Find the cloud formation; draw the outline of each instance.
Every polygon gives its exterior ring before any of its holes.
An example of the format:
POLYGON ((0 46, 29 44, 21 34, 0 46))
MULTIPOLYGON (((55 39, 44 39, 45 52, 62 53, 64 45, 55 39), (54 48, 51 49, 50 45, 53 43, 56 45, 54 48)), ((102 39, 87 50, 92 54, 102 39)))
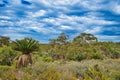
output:
POLYGON ((24 37, 32 37, 42 42, 43 42, 47 43, 50 38, 54 38, 58 36, 61 32, 64 32, 71 36, 71 39, 82 32, 85 32, 93 34, 98 37, 99 40, 104 41, 120 41, 120 29, 119 31, 120 25, 120 1, 118 0, 112 1, 114 0, 1 0, 0 3, 0 35, 3 35, 11 37, 12 40, 16 39, 20 39, 24 37))

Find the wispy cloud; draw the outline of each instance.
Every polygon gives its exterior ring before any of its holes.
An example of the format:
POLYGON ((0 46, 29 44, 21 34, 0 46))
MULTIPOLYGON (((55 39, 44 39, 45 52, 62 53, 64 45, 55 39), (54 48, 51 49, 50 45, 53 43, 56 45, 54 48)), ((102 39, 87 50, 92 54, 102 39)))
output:
POLYGON ((28 12, 28 17, 38 17, 45 16, 46 13, 48 13, 44 10, 40 10, 36 12, 28 12))
POLYGON ((101 32, 102 31, 102 27, 100 26, 95 26, 91 29, 87 29, 83 32, 94 34, 97 34, 101 32))
POLYGON ((18 39, 22 38, 26 36, 35 38, 41 40, 39 41, 48 42, 49 37, 50 38, 55 38, 59 33, 64 31, 65 32, 69 35, 69 33, 72 37, 71 38, 75 37, 78 34, 82 32, 86 32, 91 33, 98 37, 100 40, 115 41, 119 41, 119 37, 120 33, 119 29, 120 25, 120 4, 119 0, 114 1, 112 0, 66 0, 1 0, 0 3, 0 35, 4 35, 9 36, 13 39, 18 39), (41 36, 42 38, 39 37, 41 36))
POLYGON ((116 14, 120 14, 120 4, 118 4, 114 6, 113 10, 116 14))

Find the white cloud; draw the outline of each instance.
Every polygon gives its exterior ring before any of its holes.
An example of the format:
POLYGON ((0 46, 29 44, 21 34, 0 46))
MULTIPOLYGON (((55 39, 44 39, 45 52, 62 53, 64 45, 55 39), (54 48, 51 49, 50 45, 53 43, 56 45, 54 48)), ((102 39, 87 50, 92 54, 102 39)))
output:
POLYGON ((105 25, 118 24, 118 23, 114 21, 110 21, 98 18, 99 17, 92 16, 90 17, 84 16, 80 17, 79 16, 79 21, 83 22, 84 24, 91 25, 91 24, 94 25, 92 24, 97 25, 105 25))
POLYGON ((31 29, 36 31, 36 32, 45 34, 54 33, 58 33, 60 32, 53 28, 48 28, 36 26, 29 26, 31 27, 27 27, 27 29, 31 29))
POLYGON ((31 19, 31 20, 28 18, 29 19, 25 18, 27 19, 22 19, 18 22, 15 23, 19 26, 20 26, 20 28, 25 30, 28 31, 33 30, 39 33, 47 34, 50 33, 59 33, 59 31, 58 31, 52 27, 44 25, 46 24, 44 23, 40 23, 42 22, 37 21, 37 19, 31 19))
POLYGON ((116 5, 113 10, 115 13, 120 14, 120 5, 116 5))
POLYGON ((85 30, 84 32, 94 34, 100 33, 102 31, 102 27, 100 26, 95 26, 94 28, 85 30))
POLYGON ((21 0, 9 0, 9 3, 13 5, 11 6, 21 6, 21 0))
POLYGON ((56 6, 69 5, 73 5, 80 1, 81 0, 37 0, 33 2, 38 2, 43 4, 47 6, 55 6, 58 7, 56 6))
POLYGON ((93 16, 101 18, 100 17, 100 16, 104 16, 104 14, 97 11, 91 11, 85 14, 85 15, 89 17, 93 17, 93 16))
POLYGON ((65 7, 73 6, 79 2, 83 2, 80 0, 57 0, 53 2, 52 0, 51 1, 52 5, 57 6, 55 7, 62 6, 67 6, 65 7))
MULTIPOLYGON (((93 1, 84 0, 86 1, 83 1, 80 5, 84 7, 85 8, 89 8, 87 9, 93 10, 100 9, 102 7, 97 5, 96 5, 95 1, 91 0, 93 1)), ((79 1, 79 3, 80 3, 80 2, 79 1)))
POLYGON ((100 4, 106 0, 98 0, 100 1, 96 0, 98 1, 94 0, 31 0, 36 3, 42 4, 50 8, 59 9, 66 10, 70 8, 68 7, 74 7, 75 6, 82 7, 87 9, 94 10, 101 9, 102 7, 101 8, 102 5, 100 4))
POLYGON ((9 28, 4 28, 1 30, 0 28, 0 32, 1 32, 3 36, 7 36, 11 38, 12 40, 19 39, 30 36, 30 34, 24 34, 24 35, 18 32, 22 32, 20 31, 25 32, 27 33, 28 31, 23 28, 15 27, 7 27, 9 28))
POLYGON ((109 11, 115 14, 118 14, 119 16, 120 12, 120 5, 119 0, 113 1, 115 0, 110 0, 108 4, 105 6, 105 5, 103 6, 105 7, 101 8, 109 11))
POLYGON ((38 10, 40 11, 32 12, 26 12, 28 13, 28 17, 40 17, 45 15, 46 13, 46 11, 44 10, 38 10))
POLYGON ((4 33, 3 36, 7 36, 11 38, 11 40, 21 39, 25 37, 30 37, 30 35, 29 34, 25 34, 23 35, 19 33, 15 32, 16 33, 4 33))
POLYGON ((115 41, 120 41, 120 40, 119 40, 120 36, 116 36, 115 34, 115 36, 107 35, 96 35, 96 37, 98 37, 100 41, 113 41, 117 42, 115 41))
POLYGON ((62 24, 59 22, 61 20, 57 18, 46 18, 42 20, 44 21, 44 22, 53 24, 59 26, 62 24))
POLYGON ((61 26, 60 26, 62 30, 73 30, 73 28, 69 26, 65 26, 63 25, 61 26))
POLYGON ((11 19, 11 17, 7 16, 0 16, 0 18, 5 19, 11 19))
POLYGON ((32 2, 34 0, 26 0, 24 1, 32 2))
MULTIPOLYGON (((65 30, 74 30, 78 32, 86 32, 94 34, 99 34, 102 30, 107 30, 106 28, 104 29, 104 26, 109 25, 119 24, 119 22, 118 22, 113 19, 113 20, 109 20, 104 17, 105 15, 104 16, 104 11, 109 11, 113 12, 117 14, 120 14, 120 5, 116 2, 112 0, 106 1, 108 0, 25 0, 33 4, 29 5, 26 5, 21 3, 21 0, 9 0, 9 4, 4 8, 3 9, 1 8, 0 18, 5 19, 9 19, 8 21, 6 20, 0 20, 0 26, 8 26, 10 27, 3 30, 5 31, 0 30, 1 32, 0 33, 8 33, 7 35, 10 35, 9 32, 12 35, 17 33, 18 37, 24 37, 21 35, 25 35, 26 33, 30 33, 31 35, 33 34, 29 32, 32 30, 33 30, 38 33, 42 34, 49 35, 50 33, 57 34, 65 30), (17 32, 26 32, 25 34, 21 34, 17 32), (103 13, 99 12, 101 9, 103 12, 103 13), (70 13, 72 15, 67 15, 70 13), (47 18, 43 18, 46 16, 47 16, 47 18), (80 14, 77 13, 81 12, 80 13, 80 14)), ((113 39, 112 40, 117 38, 113 37, 105 37, 111 39, 113 39)), ((101 37, 102 35, 100 36, 101 40, 103 37, 101 37)), ((108 31, 110 31, 113 29, 109 28, 110 29, 112 29, 108 31)), ((112 15, 111 18, 112 19, 112 15)), ((27 34, 26 36, 28 36, 27 34)), ((119 35, 119 32, 118 33, 119 35)))
POLYGON ((102 26, 107 25, 118 24, 118 23, 114 21, 110 21, 97 17, 92 15, 90 16, 85 16, 87 15, 83 16, 69 16, 64 14, 60 14, 62 15, 59 15, 59 17, 53 18, 47 18, 43 19, 43 21, 51 23, 55 25, 59 25, 58 26, 60 25, 67 24, 71 25, 75 27, 79 25, 79 26, 84 25, 84 26, 93 25, 100 26, 98 25, 102 26))
POLYGON ((14 26, 14 23, 10 21, 4 20, 0 20, 0 26, 14 26))

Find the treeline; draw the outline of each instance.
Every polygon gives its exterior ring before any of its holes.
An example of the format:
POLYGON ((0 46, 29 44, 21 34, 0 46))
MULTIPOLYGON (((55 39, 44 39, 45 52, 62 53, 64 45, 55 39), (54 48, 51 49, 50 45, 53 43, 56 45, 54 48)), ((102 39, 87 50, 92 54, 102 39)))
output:
POLYGON ((71 60, 75 60, 80 61, 84 59, 99 59, 114 58, 112 59, 116 58, 120 58, 120 42, 99 42, 97 38, 97 37, 94 36, 94 35, 86 33, 82 33, 74 38, 73 39, 72 41, 69 41, 69 36, 64 33, 62 33, 55 39, 50 39, 50 43, 45 45, 46 44, 42 45, 39 46, 41 46, 40 49, 42 52, 40 53, 45 52, 54 59, 58 59, 71 60))
MULTIPOLYGON (((64 33, 62 33, 55 39, 50 39, 50 42, 47 44, 38 43, 39 47, 36 51, 32 52, 33 53, 37 54, 37 56, 41 57, 43 61, 48 61, 61 60, 71 60, 80 61, 86 59, 101 59, 114 58, 112 59, 120 58, 120 42, 99 42, 97 38, 93 35, 88 33, 82 33, 77 36, 72 39, 74 40, 69 41, 69 36, 64 33)), ((3 64, 11 65, 15 57, 22 53, 19 52, 12 48, 15 44, 15 41, 11 41, 9 37, 1 36, 0 37, 0 64, 5 65, 3 64)))

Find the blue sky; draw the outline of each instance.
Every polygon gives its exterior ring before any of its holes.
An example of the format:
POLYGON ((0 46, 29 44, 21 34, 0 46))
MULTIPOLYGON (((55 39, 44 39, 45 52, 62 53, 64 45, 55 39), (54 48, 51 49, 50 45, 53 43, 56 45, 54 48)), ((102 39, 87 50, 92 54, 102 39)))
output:
POLYGON ((13 40, 17 39, 21 39, 24 37, 31 37, 38 40, 43 43, 47 43, 49 40, 50 39, 55 38, 62 32, 64 32, 70 36, 70 40, 71 39, 83 32, 90 33, 94 35, 101 41, 112 41, 116 42, 120 41, 120 0, 0 0, 0 35, 7 36, 8 36, 13 40))

